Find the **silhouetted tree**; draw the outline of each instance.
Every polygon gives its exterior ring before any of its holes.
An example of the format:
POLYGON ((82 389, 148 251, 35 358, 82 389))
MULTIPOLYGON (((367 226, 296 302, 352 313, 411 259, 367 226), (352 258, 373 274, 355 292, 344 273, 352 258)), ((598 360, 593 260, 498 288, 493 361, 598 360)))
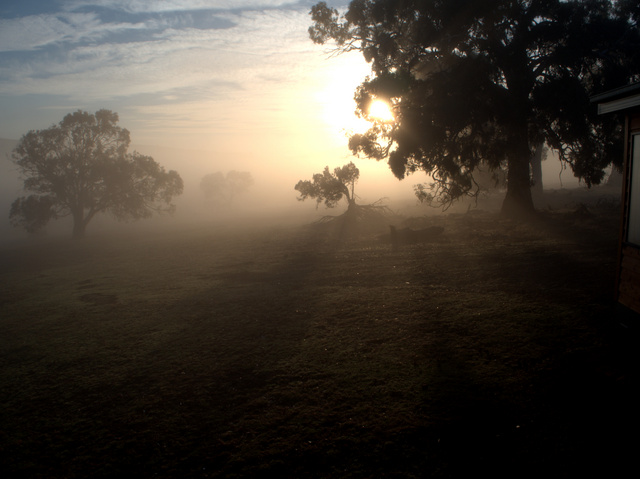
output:
POLYGON ((546 159, 546 148, 544 143, 539 143, 535 148, 531 157, 531 168, 532 190, 532 194, 534 198, 540 198, 544 190, 542 170, 542 161, 546 159))
POLYGON ((298 200, 303 201, 309 198, 315 199, 317 204, 324 202, 325 206, 329 208, 335 207, 339 201, 345 198, 350 209, 355 203, 355 197, 354 190, 356 182, 358 181, 360 172, 353 162, 348 163, 350 164, 335 168, 332 173, 327 165, 322 173, 314 174, 311 180, 302 180, 297 183, 295 188, 300 194, 298 200))
POLYGON ((422 169, 434 179, 429 191, 422 188, 428 199, 446 204, 463 196, 478 194, 473 174, 483 162, 491 169, 507 167, 507 190, 502 212, 513 214, 533 211, 530 169, 531 158, 537 146, 545 142, 588 186, 601 182, 605 166, 620 160, 618 132, 614 118, 598 118, 588 99, 591 94, 607 90, 636 78, 640 70, 639 10, 637 1, 579 0, 353 0, 344 16, 321 2, 311 8, 310 38, 319 45, 334 40, 338 52, 358 50, 371 65, 372 77, 363 82, 356 92, 357 112, 364 117, 373 99, 385 99, 393 108, 395 122, 376 122, 367 133, 354 135, 348 143, 354 153, 379 160, 385 158, 397 178, 422 169))
POLYGON ((129 131, 117 126, 118 114, 107 110, 100 110, 93 114, 80 111, 66 115, 60 123, 44 130, 30 131, 22 137, 12 155, 14 161, 24 179, 24 189, 33 195, 16 199, 11 206, 10 219, 14 226, 25 228, 28 232, 36 232, 45 226, 49 220, 71 215, 73 219, 73 238, 83 237, 87 226, 97 213, 109 213, 119 220, 149 218, 153 212, 171 212, 176 207, 171 204, 173 197, 182 193, 184 183, 176 171, 167 172, 150 157, 135 152, 127 153, 130 140, 129 131))
POLYGON ((347 202, 347 210, 339 216, 326 216, 319 221, 323 224, 327 224, 338 227, 338 232, 341 237, 349 236, 357 231, 363 232, 382 228, 386 229, 390 218, 393 214, 386 205, 382 204, 382 199, 373 204, 361 205, 356 203, 355 186, 359 178, 360 172, 352 161, 346 165, 336 168, 331 172, 328 166, 320 173, 314 174, 311 180, 299 181, 294 188, 300 193, 298 200, 303 201, 309 198, 316 200, 316 207, 323 202, 327 208, 333 208, 344 198, 347 202))
POLYGON ((241 172, 233 170, 228 172, 225 176, 222 172, 218 172, 206 175, 202 178, 200 186, 206 198, 213 201, 227 206, 231 204, 237 195, 245 193, 254 183, 252 176, 249 172, 241 172))

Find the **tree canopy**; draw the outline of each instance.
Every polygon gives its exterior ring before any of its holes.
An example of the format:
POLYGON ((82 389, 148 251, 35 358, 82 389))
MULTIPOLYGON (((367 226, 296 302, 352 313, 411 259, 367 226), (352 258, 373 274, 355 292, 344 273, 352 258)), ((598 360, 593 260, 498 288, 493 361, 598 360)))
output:
POLYGON ((377 160, 386 159, 394 175, 399 178, 422 169, 434 179, 426 198, 445 204, 478 191, 473 172, 482 167, 492 170, 507 169, 507 192, 502 211, 511 215, 533 211, 529 163, 537 147, 545 142, 588 186, 600 183, 606 166, 621 161, 619 123, 609 118, 598 118, 588 96, 637 80, 640 69, 640 13, 637 2, 597 0, 353 0, 343 15, 322 1, 311 8, 310 38, 317 43, 334 42, 338 52, 358 50, 371 65, 372 75, 363 82, 355 93, 358 114, 365 117, 373 99, 383 99, 393 107, 394 122, 375 121, 370 131, 349 138, 351 151, 377 160))
POLYGON ((15 200, 11 207, 10 218, 13 225, 34 232, 45 226, 49 220, 71 215, 73 219, 73 237, 82 237, 90 221, 99 213, 108 213, 120 220, 133 220, 150 217, 155 212, 171 212, 176 208, 171 202, 173 197, 182 193, 184 184, 177 172, 164 170, 152 157, 127 152, 130 142, 130 132, 118 126, 118 114, 104 109, 92 114, 79 110, 65 116, 60 123, 44 130, 30 131, 22 137, 12 155, 14 161, 24 179, 24 190, 33 194, 15 200))
POLYGON ((312 180, 301 180, 296 184, 295 188, 300 194, 298 200, 303 201, 309 198, 315 199, 317 204, 324 202, 325 206, 329 208, 335 207, 339 201, 345 198, 350 208, 355 202, 355 194, 354 196, 355 183, 358 181, 360 172, 353 162, 348 163, 350 164, 335 168, 331 173, 328 166, 325 167, 324 171, 313 175, 312 180))
POLYGON ((250 172, 243 172, 232 170, 225 175, 221 172, 218 172, 205 175, 201 180, 200 187, 206 199, 228 206, 233 203, 234 198, 238 195, 245 193, 254 183, 253 177, 250 172))

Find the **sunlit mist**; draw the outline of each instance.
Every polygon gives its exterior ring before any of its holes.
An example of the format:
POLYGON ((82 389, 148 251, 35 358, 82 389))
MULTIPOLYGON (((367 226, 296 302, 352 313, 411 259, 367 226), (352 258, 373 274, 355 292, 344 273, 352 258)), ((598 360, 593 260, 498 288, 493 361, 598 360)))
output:
POLYGON ((317 97, 322 105, 321 116, 325 124, 327 124, 335 139, 345 145, 345 136, 357 133, 362 133, 372 126, 370 122, 358 117, 355 112, 356 108, 354 93, 357 87, 363 82, 370 70, 369 65, 354 55, 346 55, 329 59, 323 73, 324 83, 317 93, 317 97))

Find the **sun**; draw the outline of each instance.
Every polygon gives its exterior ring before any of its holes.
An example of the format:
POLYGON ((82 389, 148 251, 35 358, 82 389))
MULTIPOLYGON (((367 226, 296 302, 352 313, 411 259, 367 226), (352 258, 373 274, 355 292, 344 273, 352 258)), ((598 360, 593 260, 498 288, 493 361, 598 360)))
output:
POLYGON ((331 136, 335 141, 344 144, 345 138, 357 134, 363 134, 367 131, 376 123, 392 123, 395 119, 389 103, 381 99, 374 98, 368 110, 362 116, 356 113, 357 106, 354 97, 356 90, 368 77, 371 73, 371 67, 359 54, 353 53, 331 59, 331 68, 323 68, 321 72, 316 79, 318 87, 314 94, 318 106, 317 110, 327 130, 331 132, 331 136))
POLYGON ((370 104, 368 115, 373 119, 378 120, 384 122, 389 122, 394 120, 394 116, 388 103, 382 100, 375 100, 370 104))

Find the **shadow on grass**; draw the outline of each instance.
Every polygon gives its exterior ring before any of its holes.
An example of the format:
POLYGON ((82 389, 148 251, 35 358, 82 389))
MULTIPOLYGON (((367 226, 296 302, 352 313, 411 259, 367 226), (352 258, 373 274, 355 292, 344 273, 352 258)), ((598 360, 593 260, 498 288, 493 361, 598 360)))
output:
POLYGON ((106 477, 132 473, 141 477, 463 477, 485 473, 497 477, 570 477, 591 472, 615 473, 632 447, 624 437, 637 425, 630 419, 637 375, 609 317, 612 309, 605 289, 612 279, 615 248, 607 241, 577 241, 574 233, 508 222, 491 215, 475 214, 433 219, 446 225, 442 240, 424 245, 411 245, 396 251, 372 238, 337 244, 294 231, 240 237, 215 235, 164 238, 134 244, 85 246, 81 253, 47 257, 24 275, 17 269, 6 273, 0 337, 0 460, 4 477, 106 477))

